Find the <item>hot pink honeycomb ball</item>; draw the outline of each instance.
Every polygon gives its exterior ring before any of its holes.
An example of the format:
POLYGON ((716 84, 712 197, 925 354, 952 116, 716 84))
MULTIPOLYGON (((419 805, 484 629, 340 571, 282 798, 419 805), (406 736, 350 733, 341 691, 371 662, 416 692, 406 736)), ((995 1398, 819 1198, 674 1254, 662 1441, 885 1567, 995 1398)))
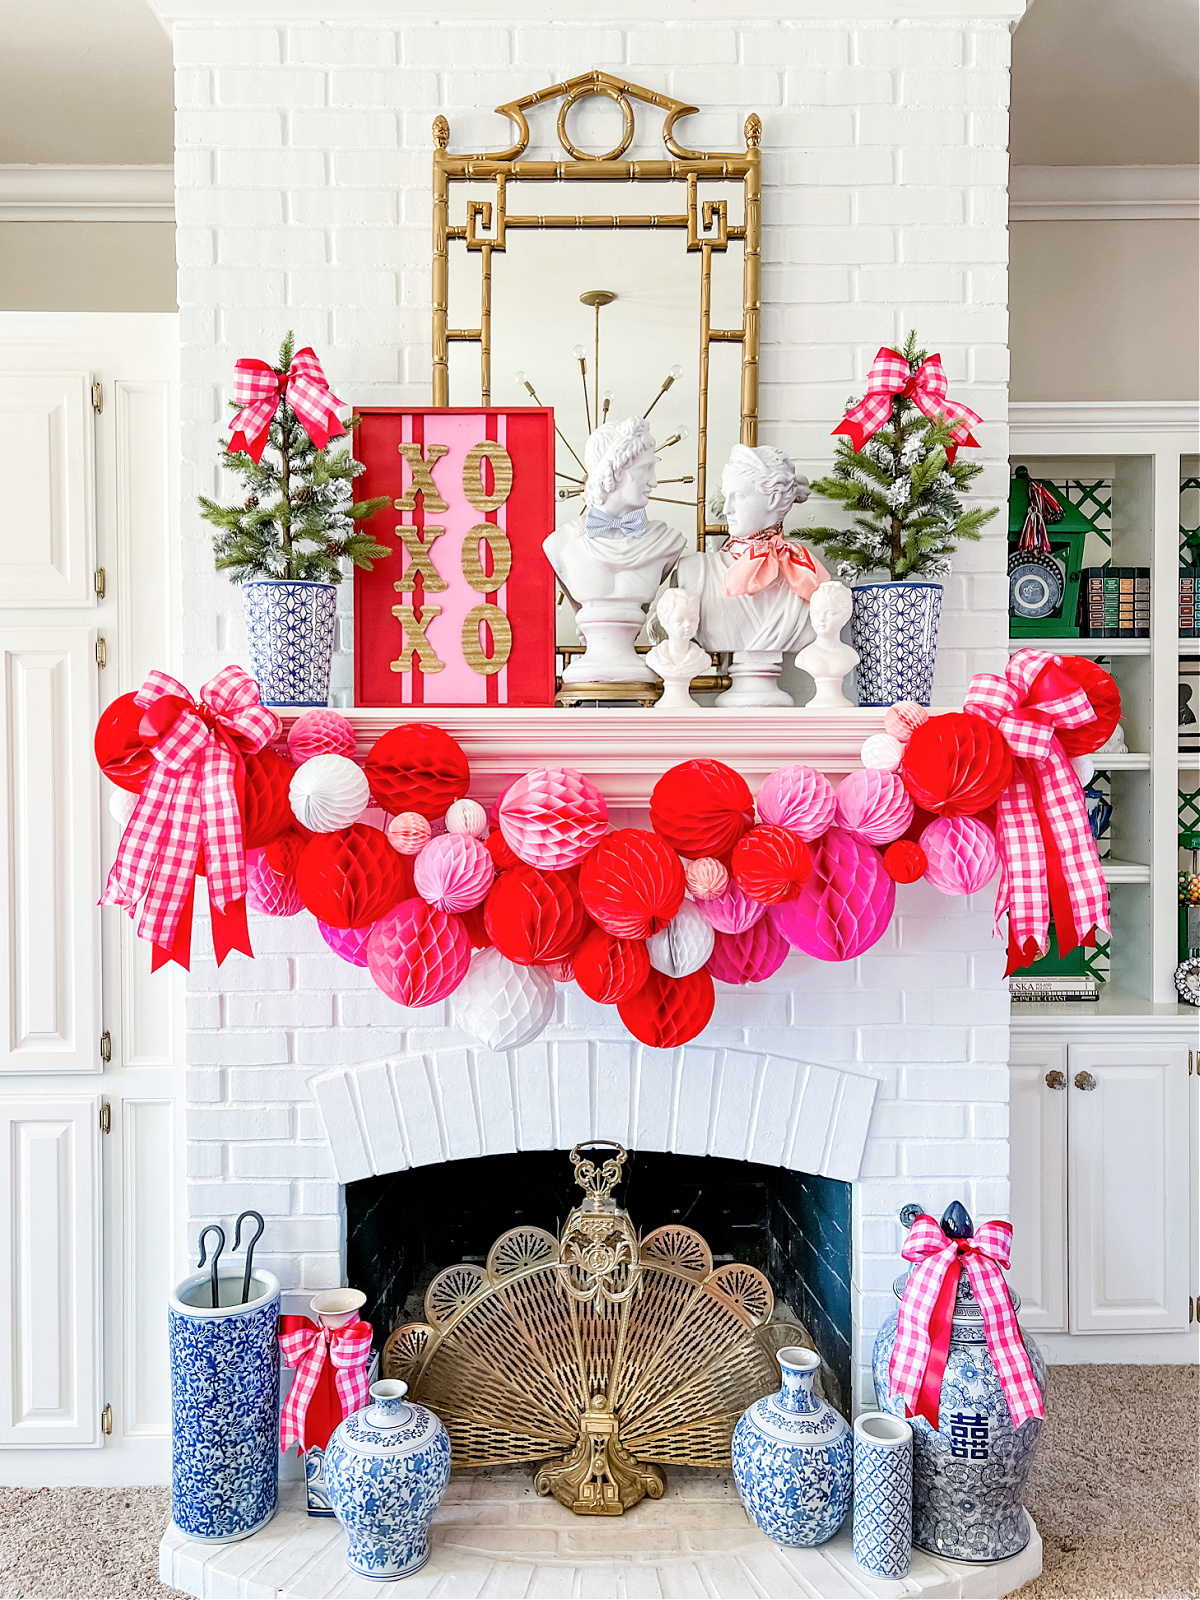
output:
POLYGON ((337 711, 326 709, 314 709, 303 713, 295 719, 288 736, 288 749, 294 761, 299 764, 319 755, 330 754, 352 757, 355 751, 355 732, 350 720, 337 711))

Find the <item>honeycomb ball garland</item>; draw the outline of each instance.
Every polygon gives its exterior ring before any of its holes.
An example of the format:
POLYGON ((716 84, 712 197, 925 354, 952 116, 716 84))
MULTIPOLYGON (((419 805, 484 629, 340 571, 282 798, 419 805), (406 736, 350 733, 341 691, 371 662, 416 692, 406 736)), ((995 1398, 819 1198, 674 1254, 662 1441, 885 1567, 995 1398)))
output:
POLYGON ((685 862, 685 880, 687 888, 694 900, 701 901, 718 897, 724 893, 729 883, 729 870, 724 864, 709 856, 685 862))
POLYGON ((949 712, 930 719, 914 731, 906 747, 901 768, 901 777, 915 805, 936 815, 973 815, 990 808, 1012 781, 1012 754, 999 728, 974 713, 949 712))
POLYGON ((396 851, 403 856, 414 857, 420 853, 430 841, 432 834, 431 825, 425 816, 416 812, 406 812, 393 817, 387 828, 388 841, 396 851))
POLYGON ((737 887, 747 896, 767 906, 781 903, 795 897, 812 872, 811 852, 805 841, 783 826, 763 823, 744 834, 732 853, 731 868, 737 887))
POLYGON ((343 755, 325 753, 308 760, 293 773, 289 789, 289 799, 293 814, 303 827, 314 833, 328 833, 350 826, 361 818, 370 801, 369 785, 363 772, 354 761, 343 755))
POLYGON ((987 825, 975 817, 940 817, 921 833, 920 846, 927 856, 925 879, 944 894, 962 895, 975 893, 989 882, 999 867, 999 858, 994 835, 987 825))
POLYGON ((707 964, 708 970, 714 978, 727 983, 739 985, 761 982, 780 968, 790 952, 790 946, 771 916, 766 916, 740 934, 716 934, 713 950, 707 964))
POLYGON ((316 918, 319 932, 330 950, 342 960, 358 968, 365 968, 367 964, 366 944, 373 924, 360 928, 336 928, 316 918))
POLYGON ((394 851, 381 831, 359 823, 339 832, 316 835, 306 844, 297 861, 295 876, 297 889, 306 907, 317 919, 339 928, 369 926, 414 892, 411 863, 394 851))
POLYGON ((731 880, 724 894, 699 903, 701 911, 716 931, 729 934, 741 933, 752 926, 766 914, 766 904, 747 895, 736 882, 731 880))
POLYGON ((686 882, 683 865, 675 851, 655 834, 641 829, 625 828, 607 835, 584 860, 579 871, 579 889, 588 915, 606 931, 620 938, 645 938, 665 927, 677 913, 684 899, 686 882))
POLYGON ((608 825, 608 806, 596 786, 572 768, 541 768, 525 774, 509 786, 497 808, 497 823, 514 854, 528 865, 551 870, 563 870, 579 864, 604 835, 608 825))
POLYGON ((711 1018, 715 1001, 712 977, 705 968, 676 980, 652 968, 645 984, 634 994, 618 1003, 618 1012, 623 1023, 634 1038, 652 1047, 668 1049, 687 1043, 701 1033, 711 1018))
POLYGON ((442 818, 454 802, 466 796, 470 780, 468 761, 457 741, 433 724, 410 722, 387 731, 376 742, 366 759, 365 770, 376 805, 392 816, 414 810, 431 822, 442 818))
POLYGON ((332 754, 352 758, 355 752, 356 738, 353 725, 348 718, 336 711, 328 709, 314 709, 300 714, 293 723, 287 739, 289 753, 296 764, 302 764, 318 756, 332 754))
POLYGON ((485 927, 490 941, 502 954, 519 965, 546 965, 576 952, 588 923, 579 889, 570 875, 543 871, 523 863, 504 871, 494 883, 484 904, 485 927))
POLYGON ((753 797, 743 777, 720 761, 703 758, 685 762, 668 770, 656 783, 650 800, 650 818, 654 831, 682 856, 691 859, 708 856, 726 860, 739 839, 754 821, 753 797))
POLYGON ((902 746, 906 745, 915 730, 930 720, 930 713, 926 707, 911 701, 902 701, 894 704, 884 713, 883 729, 886 734, 895 738, 902 746))
POLYGON ((645 941, 650 964, 657 970, 671 977, 681 977, 698 970, 705 965, 713 949, 715 930, 694 902, 685 900, 670 923, 645 941))
POLYGON ((470 959, 470 943, 458 918, 428 905, 415 896, 405 900, 376 922, 367 940, 367 966, 377 987, 398 1005, 419 1009, 444 999, 457 988, 466 973, 470 959))
POLYGON ((454 1022, 490 1051, 502 1051, 521 1047, 535 1040, 553 1018, 556 1001, 555 980, 544 967, 517 965, 493 947, 475 953, 451 1003, 454 1022))
POLYGON ((820 837, 834 821, 836 805, 833 787, 823 773, 802 764, 793 764, 779 769, 765 779, 755 799, 760 822, 786 827, 808 843, 820 837))
POLYGON ((449 808, 445 817, 446 830, 449 833, 474 837, 482 841, 487 839, 489 829, 487 813, 484 807, 476 801, 469 799, 462 799, 454 802, 449 808))
POLYGON ((928 858, 918 842, 908 839, 901 839, 890 844, 884 852, 883 859, 885 869, 894 882, 905 884, 916 882, 924 875, 928 858))
POLYGON ((598 1004, 615 1004, 637 992, 645 983, 651 971, 651 965, 645 940, 622 940, 597 926, 588 931, 574 956, 574 979, 581 991, 598 1004))
POLYGON ((903 835, 913 820, 914 806, 902 780, 895 772, 874 768, 866 768, 848 774, 836 791, 837 825, 858 838, 873 845, 886 845, 903 835))
POLYGON ((860 760, 864 768, 894 771, 899 767, 903 757, 904 745, 890 733, 878 733, 870 736, 863 742, 860 752, 860 760))
POLYGON ((777 928, 792 946, 821 960, 846 961, 870 948, 882 937, 891 919, 895 901, 895 884, 886 872, 878 850, 841 829, 833 828, 814 847, 814 873, 796 898, 772 909, 777 928))
POLYGON ((429 903, 444 911, 458 913, 473 909, 484 901, 495 877, 494 863, 485 846, 474 836, 446 833, 431 839, 414 859, 413 873, 416 892, 429 903))

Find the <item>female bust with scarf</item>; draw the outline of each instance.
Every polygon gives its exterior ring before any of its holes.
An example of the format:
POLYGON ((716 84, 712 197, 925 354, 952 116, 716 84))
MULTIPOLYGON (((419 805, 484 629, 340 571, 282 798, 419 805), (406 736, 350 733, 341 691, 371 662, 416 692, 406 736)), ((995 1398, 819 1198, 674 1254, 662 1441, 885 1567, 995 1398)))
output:
POLYGON ((656 485, 654 440, 643 418, 602 425, 590 435, 583 453, 587 476, 584 492, 585 514, 556 529, 544 542, 544 550, 574 611, 586 652, 562 674, 565 683, 656 681, 656 676, 632 647, 644 623, 646 608, 687 543, 684 534, 661 521, 647 519, 645 508, 656 485))
POLYGON ((721 478, 730 538, 720 551, 689 556, 677 564, 678 583, 700 597, 701 618, 698 642, 708 651, 733 651, 732 686, 716 703, 728 705, 792 705, 792 700, 777 684, 783 653, 796 651, 807 637, 809 601, 817 587, 828 580, 829 574, 801 543, 783 536, 783 521, 792 506, 808 498, 808 480, 796 474, 793 463, 780 449, 770 446, 749 447, 738 444, 733 450, 721 478))

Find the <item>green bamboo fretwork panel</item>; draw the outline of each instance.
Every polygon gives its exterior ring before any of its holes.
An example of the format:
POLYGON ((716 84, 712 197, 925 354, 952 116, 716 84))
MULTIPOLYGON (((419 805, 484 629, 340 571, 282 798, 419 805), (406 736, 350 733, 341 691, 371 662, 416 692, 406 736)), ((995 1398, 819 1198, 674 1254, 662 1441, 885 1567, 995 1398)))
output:
POLYGON ((1180 790, 1178 794, 1178 816, 1180 832, 1200 830, 1200 789, 1193 791, 1180 790))
POLYGON ((1084 551, 1084 566, 1105 566, 1111 559, 1112 483, 1109 479, 1093 480, 1071 479, 1063 480, 1039 479, 1048 484, 1059 499, 1064 499, 1081 514, 1090 525, 1090 532, 1084 551))

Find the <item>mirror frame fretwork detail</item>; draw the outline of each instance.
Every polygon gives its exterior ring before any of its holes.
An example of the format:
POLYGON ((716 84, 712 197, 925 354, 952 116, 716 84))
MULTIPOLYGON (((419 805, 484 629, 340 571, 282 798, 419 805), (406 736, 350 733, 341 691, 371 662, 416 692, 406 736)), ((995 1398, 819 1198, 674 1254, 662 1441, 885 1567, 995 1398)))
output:
POLYGON ((450 404, 448 352, 452 341, 479 346, 481 404, 491 405, 492 253, 505 251, 508 229, 660 228, 684 231, 687 251, 700 253, 699 356, 697 467, 697 547, 703 551, 706 535, 725 534, 725 526, 707 521, 707 456, 709 349, 714 342, 742 345, 740 439, 743 444, 757 444, 761 293, 761 121, 753 112, 744 122, 745 152, 707 153, 684 148, 674 137, 675 123, 699 109, 595 69, 495 108, 515 125, 517 137, 512 147, 495 153, 455 154, 448 150, 450 131, 445 116, 436 116, 433 128, 432 400, 437 407, 450 404), (558 181, 586 179, 627 183, 681 181, 686 184, 687 210, 678 214, 558 215, 515 214, 507 211, 508 180, 558 181), (597 96, 614 100, 623 115, 622 137, 610 151, 596 157, 576 148, 567 132, 567 115, 576 102, 597 96), (742 327, 716 328, 710 323, 712 255, 726 250, 730 239, 744 242, 742 327), (481 255, 479 325, 465 328, 449 327, 449 249, 453 242, 481 255), (566 160, 522 160, 531 137, 525 109, 552 100, 561 100, 556 129, 566 160), (634 137, 635 116, 631 100, 666 110, 660 137, 670 160, 621 160, 634 137), (493 179, 494 200, 468 200, 466 223, 450 225, 450 186, 454 181, 493 179), (743 189, 743 224, 729 223, 727 199, 700 200, 699 182, 739 182, 743 189))

